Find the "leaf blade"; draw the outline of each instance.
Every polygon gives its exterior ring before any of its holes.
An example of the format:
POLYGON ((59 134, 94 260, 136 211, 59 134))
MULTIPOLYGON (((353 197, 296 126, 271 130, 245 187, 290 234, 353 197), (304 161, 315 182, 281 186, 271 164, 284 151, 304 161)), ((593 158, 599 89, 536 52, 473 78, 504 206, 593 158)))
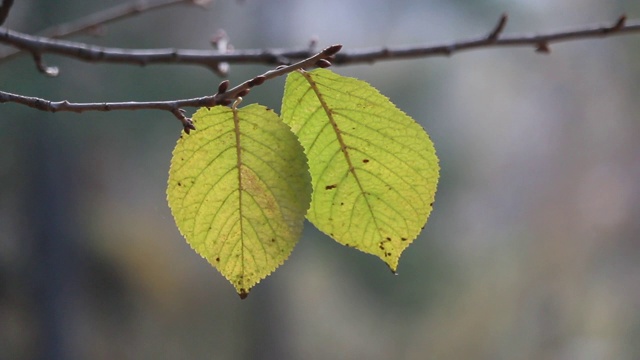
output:
POLYGON ((305 213, 310 200, 310 182, 306 159, 297 139, 273 111, 258 105, 250 105, 238 110, 225 107, 202 108, 194 114, 193 120, 198 130, 187 136, 183 134, 178 141, 172 157, 167 190, 167 199, 178 228, 193 249, 215 267, 231 282, 241 297, 245 297, 253 286, 272 272, 286 260, 300 237, 305 213))
POLYGON ((312 201, 306 217, 322 231, 341 243, 380 257, 395 273, 401 253, 417 236, 428 219, 434 199, 439 173, 439 167, 433 144, 422 127, 395 106, 374 88, 360 80, 340 76, 326 69, 317 69, 310 72, 296 72, 289 75, 286 82, 282 108, 282 117, 301 141, 309 161, 313 190, 312 201))

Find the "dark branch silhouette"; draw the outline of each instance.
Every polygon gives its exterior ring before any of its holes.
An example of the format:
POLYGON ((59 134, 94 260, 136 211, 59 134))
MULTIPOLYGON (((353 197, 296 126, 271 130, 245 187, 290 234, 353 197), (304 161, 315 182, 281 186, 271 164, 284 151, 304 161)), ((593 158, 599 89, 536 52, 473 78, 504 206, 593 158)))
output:
MULTIPOLYGON (((176 49, 126 49, 95 46, 77 42, 58 40, 25 34, 4 28, 0 28, 0 42, 29 52, 41 54, 52 53, 89 62, 102 62, 141 65, 160 64, 185 64, 205 66, 215 71, 219 63, 241 64, 256 63, 269 65, 288 64, 312 56, 313 52, 309 49, 264 49, 234 50, 222 52, 214 50, 176 49)), ((373 63, 377 61, 419 58, 434 56, 450 56, 459 51, 497 47, 532 47, 539 52, 548 52, 552 43, 571 41, 640 32, 640 21, 628 22, 623 15, 611 25, 586 26, 572 30, 530 35, 507 35, 502 33, 508 19, 503 15, 489 34, 477 38, 438 45, 426 45, 345 50, 335 57, 334 64, 341 65, 364 63, 373 63)))
MULTIPOLYGON (((56 25, 42 31, 37 35, 48 38, 58 39, 86 32, 96 33, 100 33, 105 25, 147 12, 177 5, 192 5, 204 7, 214 0, 161 0, 149 1, 139 0, 131 3, 118 5, 89 15, 71 22, 56 25)), ((0 61, 5 61, 14 57, 23 51, 19 49, 8 49, 0 53, 0 61)), ((2 25, 2 16, 4 13, 0 9, 0 25, 2 25)), ((4 2, 11 3, 12 0, 4 2)))
POLYGON ((246 96, 252 87, 261 85, 265 81, 297 70, 316 66, 325 67, 330 65, 329 60, 343 47, 339 45, 333 45, 310 57, 294 64, 286 66, 280 66, 244 82, 228 90, 228 80, 223 81, 218 87, 218 91, 215 95, 189 99, 165 101, 139 102, 114 102, 92 103, 72 103, 65 100, 56 102, 39 98, 26 96, 0 91, 0 103, 13 102, 44 111, 53 112, 63 111, 72 112, 128 110, 153 109, 170 111, 182 122, 185 132, 189 133, 190 130, 195 128, 191 120, 184 115, 181 107, 209 107, 217 105, 228 105, 239 97, 246 96))
POLYGON ((544 34, 522 35, 507 35, 501 34, 507 22, 507 16, 503 15, 490 33, 486 36, 441 45, 427 46, 386 47, 377 49, 347 50, 337 55, 334 63, 338 65, 358 63, 371 63, 382 60, 391 60, 440 56, 450 56, 459 51, 499 47, 533 47, 538 53, 542 47, 550 53, 550 44, 584 39, 604 37, 640 32, 640 21, 634 21, 628 22, 625 15, 618 18, 613 25, 603 25, 587 26, 571 30, 554 32, 544 34))
POLYGON ((8 15, 13 4, 13 0, 2 0, 2 2, 0 5, 0 25, 2 25, 5 21, 8 16, 8 15))
MULTIPOLYGON (((52 76, 57 75, 59 69, 45 65, 41 54, 52 53, 90 62, 105 62, 144 65, 164 63, 200 65, 219 72, 218 64, 225 63, 241 64, 246 63, 279 64, 276 68, 242 83, 228 91, 228 80, 221 83, 216 94, 197 98, 167 101, 135 102, 72 103, 65 100, 57 102, 0 91, 0 103, 13 102, 48 112, 67 111, 74 112, 155 109, 169 111, 181 121, 187 133, 194 128, 193 123, 183 113, 182 107, 198 107, 231 104, 234 100, 247 94, 253 86, 257 86, 270 79, 300 69, 330 66, 334 64, 342 65, 443 55, 448 56, 460 51, 496 47, 533 47, 537 53, 550 53, 550 44, 554 43, 640 32, 640 21, 628 22, 625 16, 621 16, 613 24, 581 27, 573 30, 534 35, 503 35, 508 18, 503 14, 488 34, 474 39, 433 46, 386 47, 375 49, 358 49, 340 52, 342 45, 334 45, 316 54, 309 48, 298 50, 277 49, 263 50, 229 50, 225 52, 204 50, 162 49, 124 49, 93 46, 81 43, 28 35, 0 27, 0 42, 31 53, 39 71, 52 76)), ((0 7, 0 13, 7 12, 11 2, 4 1, 0 7)))

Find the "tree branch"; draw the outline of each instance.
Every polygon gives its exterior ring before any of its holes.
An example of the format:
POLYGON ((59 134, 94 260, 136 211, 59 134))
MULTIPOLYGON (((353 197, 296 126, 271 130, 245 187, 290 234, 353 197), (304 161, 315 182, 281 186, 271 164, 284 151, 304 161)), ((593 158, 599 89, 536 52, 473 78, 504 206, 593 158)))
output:
POLYGON ((4 28, 0 28, 0 43, 4 43, 31 53, 53 53, 89 62, 99 62, 133 64, 142 66, 152 64, 181 64, 200 65, 214 70, 219 62, 237 63, 260 63, 269 65, 280 64, 282 59, 303 59, 313 55, 308 49, 292 51, 278 50, 251 50, 229 51, 222 52, 214 50, 176 49, 172 48, 162 49, 132 49, 112 48, 89 45, 83 43, 52 39, 30 35, 4 28))
MULTIPOLYGON (((182 108, 221 105, 228 105, 234 100, 247 94, 253 86, 257 86, 270 79, 297 70, 315 66, 326 67, 334 63, 341 64, 370 63, 382 60, 392 60, 443 55, 449 56, 458 51, 502 46, 525 46, 532 47, 538 52, 549 53, 549 44, 559 42, 640 32, 640 22, 636 21, 629 24, 624 16, 619 17, 614 24, 579 28, 574 30, 537 35, 514 35, 506 36, 502 34, 508 19, 506 15, 502 15, 499 20, 488 34, 479 38, 442 45, 387 48, 364 50, 356 50, 340 53, 342 45, 334 45, 312 56, 310 49, 298 50, 248 50, 223 53, 213 51, 166 49, 135 50, 97 47, 75 42, 63 41, 23 34, 0 27, 0 41, 30 52, 40 71, 49 74, 55 73, 58 68, 46 66, 42 61, 41 53, 55 53, 86 61, 103 62, 128 63, 143 65, 155 63, 176 63, 201 65, 215 69, 220 62, 237 63, 259 63, 270 64, 302 59, 298 62, 288 66, 282 65, 253 78, 227 91, 229 81, 222 81, 215 95, 196 98, 168 101, 134 102, 72 103, 65 100, 56 102, 39 98, 24 96, 0 91, 0 103, 13 102, 44 111, 69 111, 73 112, 154 109, 169 111, 181 121, 186 132, 194 128, 192 121, 184 115, 182 108)), ((0 12, 7 3, 3 2, 0 12)))
POLYGON ((134 2, 118 5, 89 15, 71 22, 57 25, 43 30, 39 35, 52 38, 61 38, 88 31, 92 31, 99 27, 131 17, 136 16, 142 13, 182 4, 204 7, 214 0, 161 0, 149 1, 139 0, 134 2))
POLYGON ((181 108, 186 107, 209 107, 217 105, 228 105, 239 97, 246 96, 252 87, 261 85, 265 81, 297 70, 316 66, 325 67, 331 64, 329 60, 341 49, 343 45, 333 45, 310 57, 294 64, 287 66, 280 66, 244 82, 227 91, 228 80, 223 81, 218 88, 218 92, 215 95, 189 99, 166 101, 138 102, 114 102, 92 103, 72 103, 65 100, 56 102, 35 97, 31 97, 0 91, 0 103, 13 102, 44 111, 53 112, 63 111, 80 113, 88 111, 139 110, 144 109, 153 109, 170 111, 182 122, 185 132, 189 133, 190 130, 195 128, 191 120, 185 116, 181 108))
MULTIPOLYGON (((89 15, 71 22, 61 24, 45 29, 39 33, 40 36, 48 38, 57 39, 81 33, 90 31, 94 32, 107 24, 141 14, 142 13, 182 4, 189 4, 203 7, 214 0, 161 0, 149 1, 139 0, 131 3, 118 5, 89 15)), ((0 61, 5 61, 16 56, 23 51, 19 49, 10 49, 0 53, 0 61)), ((0 26, 2 23, 2 15, 4 14, 0 7, 0 26)), ((4 0, 10 4, 14 0, 4 0)))
POLYGON ((550 53, 550 44, 584 39, 604 37, 640 32, 640 20, 628 22, 625 15, 620 16, 613 25, 588 26, 566 31, 562 31, 536 35, 501 35, 507 21, 507 16, 503 15, 488 36, 462 41, 450 44, 431 46, 413 46, 349 51, 343 52, 336 57, 334 64, 347 64, 367 62, 371 63, 376 61, 426 57, 439 55, 450 56, 457 52, 482 48, 503 47, 533 47, 537 52, 550 53))
MULTIPOLYGON (((271 65, 291 62, 309 57, 313 53, 308 49, 271 49, 235 50, 223 52, 212 50, 168 49, 129 49, 102 47, 29 35, 0 27, 0 43, 4 43, 32 53, 53 53, 89 62, 100 62, 142 65, 157 64, 185 64, 205 66, 215 71, 217 64, 223 62, 239 64, 256 63, 271 65)), ((550 44, 562 42, 640 32, 640 21, 627 22, 625 16, 621 16, 611 25, 603 25, 587 26, 571 30, 534 35, 503 35, 502 32, 508 19, 503 15, 488 35, 472 39, 438 45, 391 47, 345 51, 337 55, 333 63, 341 65, 364 63, 372 63, 377 61, 419 58, 434 56, 449 56, 464 50, 498 47, 532 47, 539 52, 548 52, 550 44)))

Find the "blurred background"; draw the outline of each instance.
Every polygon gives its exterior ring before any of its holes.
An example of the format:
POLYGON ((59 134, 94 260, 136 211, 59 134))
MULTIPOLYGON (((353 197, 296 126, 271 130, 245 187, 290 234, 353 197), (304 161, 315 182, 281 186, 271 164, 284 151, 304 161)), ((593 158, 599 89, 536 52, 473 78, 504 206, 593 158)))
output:
MULTIPOLYGON (((288 261, 241 301, 230 284, 190 248, 176 229, 164 198, 170 154, 182 128, 171 114, 158 111, 95 113, 46 113, 14 104, 0 104, 0 359, 640 359, 640 34, 551 45, 551 55, 536 54, 531 48, 485 49, 441 57, 332 68, 336 72, 368 81, 426 128, 436 146, 443 170, 433 213, 423 233, 402 256, 397 277, 378 259, 339 245, 306 224, 304 236, 288 261)), ((511 15, 506 33, 548 32, 593 23, 611 23, 624 12, 632 19, 640 17, 640 2, 632 0, 522 0, 516 1, 408 0, 217 0, 206 9, 179 5, 109 25, 101 38, 82 34, 71 39, 106 46, 138 48, 167 47, 208 49, 211 35, 224 28, 236 48, 301 48, 317 37, 319 47, 341 42, 347 50, 367 47, 449 42, 487 34, 503 11, 511 15)), ((50 79, 38 73, 31 59, 25 55, 0 64, 0 89, 25 95, 80 102, 165 100, 212 95, 221 79, 205 68, 162 64, 143 68, 127 65, 89 64, 45 54, 46 63, 60 67, 60 77, 50 79)), ((31 34, 125 1, 30 1, 17 1, 4 26, 31 34)), ((279 109, 284 79, 277 79, 253 90, 246 100, 279 109)), ((269 68, 265 66, 232 65, 229 78, 234 85, 269 68)))

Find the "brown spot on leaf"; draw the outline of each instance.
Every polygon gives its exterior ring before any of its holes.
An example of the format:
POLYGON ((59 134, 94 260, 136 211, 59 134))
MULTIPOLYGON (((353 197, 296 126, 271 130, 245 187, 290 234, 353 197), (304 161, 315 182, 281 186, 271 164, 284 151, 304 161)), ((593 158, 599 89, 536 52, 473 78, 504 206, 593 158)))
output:
POLYGON ((182 186, 182 184, 183 183, 179 182, 178 181, 177 186, 182 186))
POLYGON ((271 242, 275 242, 275 239, 273 238, 271 238, 271 242))
POLYGON ((408 239, 403 237, 402 239, 401 237, 401 241, 407 241, 408 239))
POLYGON ((388 241, 389 241, 393 240, 389 237, 386 237, 387 242, 388 241))
POLYGON ((371 160, 367 159, 363 159, 362 161, 363 163, 367 163, 371 160))
POLYGON ((220 262, 220 258, 218 257, 216 257, 215 260, 216 262, 220 262))
POLYGON ((331 190, 337 187, 337 184, 331 184, 333 185, 329 185, 325 186, 326 191, 327 190, 331 190))

